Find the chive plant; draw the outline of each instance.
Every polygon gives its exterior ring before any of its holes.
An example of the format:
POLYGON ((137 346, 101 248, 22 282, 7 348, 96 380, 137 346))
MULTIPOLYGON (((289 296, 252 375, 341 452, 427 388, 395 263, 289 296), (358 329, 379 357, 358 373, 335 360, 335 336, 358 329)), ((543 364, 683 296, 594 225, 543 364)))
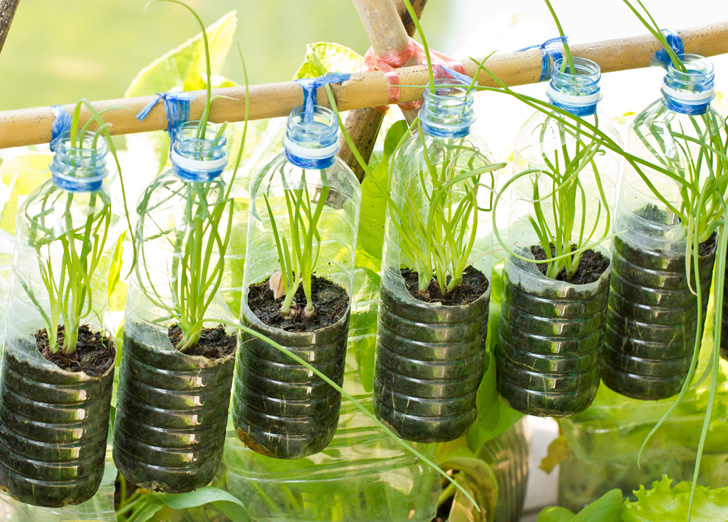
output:
MULTIPOLYGON (((75 354, 81 322, 94 310, 92 284, 96 269, 102 259, 111 221, 111 201, 106 191, 79 192, 63 190, 49 190, 33 209, 25 207, 25 218, 28 224, 28 245, 38 253, 39 272, 48 301, 47 307, 41 303, 41 299, 29 283, 20 279, 21 285, 43 318, 47 332, 50 352, 71 357, 75 354), (61 214, 66 230, 60 234, 48 221, 62 208, 61 214), (86 213, 85 220, 74 222, 72 208, 79 205, 96 211, 86 213), (58 334, 62 325, 64 333, 58 334)), ((98 148, 107 146, 119 168, 119 162, 108 130, 110 124, 104 122, 101 116, 104 112, 120 108, 113 107, 97 112, 87 100, 83 99, 77 103, 73 112, 69 134, 69 167, 81 170, 89 168, 92 153, 98 148), (85 106, 92 115, 82 128, 79 124, 81 110, 85 106), (97 130, 89 132, 89 125, 97 123, 97 130)), ((122 193, 126 202, 122 178, 122 193)))

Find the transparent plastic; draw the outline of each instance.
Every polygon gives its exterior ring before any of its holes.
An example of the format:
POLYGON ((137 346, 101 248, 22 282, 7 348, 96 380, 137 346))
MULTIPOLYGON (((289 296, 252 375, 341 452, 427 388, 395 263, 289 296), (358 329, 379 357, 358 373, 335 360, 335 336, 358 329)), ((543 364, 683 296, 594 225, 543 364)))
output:
MULTIPOLYGON (((197 137, 198 122, 187 122, 177 131, 170 156, 173 165, 157 177, 146 190, 138 206, 139 219, 135 238, 137 264, 128 289, 118 407, 116 412, 114 458, 118 468, 127 479, 140 486, 167 492, 185 492, 205 485, 213 478, 222 454, 234 362, 233 353, 215 358, 184 353, 170 342, 170 328, 185 321, 194 326, 201 319, 203 328, 215 328, 219 321, 234 322, 223 295, 217 290, 229 271, 220 258, 229 246, 233 220, 233 202, 227 195, 227 186, 220 175, 226 166, 225 137, 214 124, 208 124, 203 137, 197 137), (206 290, 198 295, 181 293, 183 277, 190 282, 186 288, 206 290)), ((227 326, 225 334, 234 335, 235 329, 227 326)))
MULTIPOLYGON (((242 322, 288 348, 340 384, 343 378, 361 195, 361 188, 351 169, 336 156, 338 149, 336 114, 326 108, 315 106, 313 114, 304 114, 302 108, 294 110, 289 118, 283 151, 261 169, 251 182, 250 196, 251 200, 243 289, 242 322), (332 324, 309 332, 287 331, 265 324, 248 305, 249 286, 267 281, 281 266, 275 239, 276 234, 292 245, 292 225, 298 222, 290 217, 296 205, 287 206, 287 195, 321 211, 316 229, 318 236, 311 231, 312 246, 318 253, 314 259, 313 276, 331 281, 345 291, 349 301, 342 317, 332 324)), ((239 346, 233 405, 233 412, 238 436, 252 448, 263 454, 280 458, 299 458, 322 451, 334 435, 339 418, 340 395, 311 372, 274 348, 252 336, 243 334, 239 346)), ((292 303, 302 315, 307 309, 304 298, 292 303)), ((308 226, 309 216, 304 215, 301 222, 308 226)))
MULTIPOLYGON (((483 375, 488 308, 490 289, 468 304, 451 306, 415 299, 408 290, 402 274, 405 269, 417 272, 426 268, 400 247, 400 239, 415 242, 424 253, 427 239, 420 234, 402 239, 393 221, 392 210, 388 207, 385 230, 374 389, 374 409, 377 417, 402 438, 418 442, 451 441, 468 431, 477 414, 475 399, 483 375)), ((473 95, 464 88, 438 87, 435 93, 426 90, 424 104, 420 114, 422 134, 415 133, 409 137, 393 161, 390 191, 392 201, 403 213, 396 218, 428 221, 431 195, 438 185, 446 184, 457 176, 493 164, 490 152, 479 136, 470 128, 473 121, 473 95), (436 174, 431 176, 426 163, 426 155, 436 174)), ((480 271, 489 281, 491 274, 490 241, 480 236, 462 265, 480 271)), ((452 212, 473 189, 476 178, 467 178, 452 185, 443 204, 443 213, 452 212)), ((488 189, 494 186, 494 173, 484 172, 478 181, 485 187, 476 189, 480 208, 487 211, 492 204, 492 194, 488 189)), ((469 221, 461 229, 466 238, 477 224, 469 221)), ((462 250, 451 250, 445 254, 455 263, 462 250)), ((439 80, 440 84, 450 84, 453 80, 439 80)), ((425 274, 428 282, 435 274, 425 274)))
MULTIPOLYGON (((694 349, 697 324, 698 299, 690 290, 695 287, 694 274, 691 269, 689 286, 686 270, 687 223, 682 223, 670 207, 680 212, 691 213, 694 202, 682 200, 681 184, 662 173, 645 167, 642 172, 663 198, 658 198, 642 177, 631 167, 624 171, 614 230, 622 232, 614 241, 614 273, 612 278, 602 377, 609 388, 634 398, 653 399, 670 397, 679 391, 687 374, 694 349)), ((636 117, 629 131, 628 152, 649 160, 695 186, 702 186, 717 158, 700 154, 700 142, 724 138, 722 119, 709 105, 713 95, 713 72, 711 63, 697 55, 682 55, 688 73, 677 71, 672 65, 668 66, 663 87, 663 97, 650 105, 636 117)), ((714 238, 701 237, 699 268, 704 311, 709 294, 715 250, 714 238)))
POLYGON ((102 478, 113 380, 113 365, 100 376, 64 370, 44 357, 36 346, 36 332, 48 328, 43 315, 66 329, 86 325, 93 331, 104 332, 102 321, 107 305, 106 285, 108 270, 100 257, 95 268, 89 266, 105 249, 105 242, 111 219, 110 198, 102 180, 106 175, 106 145, 103 139, 96 140, 89 134, 82 137, 83 147, 72 148, 68 134, 58 140, 51 169, 54 178, 43 184, 27 198, 18 211, 15 247, 8 305, 0 398, 0 483, 5 491, 25 503, 55 507, 84 502, 95 493, 102 478), (94 270, 81 287, 73 286, 69 279, 71 271, 81 277, 72 265, 64 265, 64 252, 75 252, 79 261, 94 270), (76 314, 72 304, 60 305, 67 315, 54 316, 51 302, 60 300, 59 294, 79 296, 89 290, 85 307, 76 314), (64 289, 54 292, 52 300, 43 278, 64 289))

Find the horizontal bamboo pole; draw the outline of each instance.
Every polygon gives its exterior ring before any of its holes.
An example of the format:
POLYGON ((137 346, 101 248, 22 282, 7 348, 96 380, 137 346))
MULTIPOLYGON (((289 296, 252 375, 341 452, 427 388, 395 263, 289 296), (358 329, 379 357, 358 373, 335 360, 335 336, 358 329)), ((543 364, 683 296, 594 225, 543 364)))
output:
MULTIPOLYGON (((600 64, 602 72, 608 72, 647 67, 661 44, 650 35, 572 45, 572 54, 593 60, 600 64)), ((50 141, 54 115, 49 107, 0 111, 0 148, 46 143, 50 141)), ((332 86, 339 109, 343 111, 387 104, 388 90, 384 75, 378 72, 354 73, 348 81, 332 86)), ((93 103, 98 110, 114 106, 125 106, 131 109, 112 111, 104 115, 105 120, 112 123, 111 133, 117 135, 166 129, 166 117, 161 103, 152 111, 144 122, 140 122, 134 117, 154 96, 101 101, 93 103)), ((250 120, 286 116, 303 101, 301 87, 293 82, 254 85, 250 87, 250 120)), ((497 54, 488 59, 488 68, 510 86, 535 83, 540 76, 541 62, 541 50, 535 49, 524 52, 497 54)), ((684 43, 686 52, 709 56, 728 53, 728 20, 712 24, 679 31, 684 43)), ((214 101, 209 118, 215 122, 243 120, 245 115, 245 87, 215 89, 212 94, 225 96, 214 101)), ((398 69, 402 85, 425 85, 429 79, 425 65, 398 69)), ((205 91, 194 91, 195 99, 191 103, 191 119, 199 118, 204 107, 205 91)), ((422 98, 423 88, 403 88, 401 90, 401 102, 407 102, 422 98)), ((478 67, 469 59, 463 62, 469 75, 474 75, 478 67)), ((481 85, 495 85, 487 74, 480 73, 478 80, 481 85)), ((327 96, 320 90, 318 100, 323 105, 328 105, 327 96)), ((83 109, 81 118, 84 122, 89 114, 83 109)), ((65 107, 71 113, 72 104, 65 107)))

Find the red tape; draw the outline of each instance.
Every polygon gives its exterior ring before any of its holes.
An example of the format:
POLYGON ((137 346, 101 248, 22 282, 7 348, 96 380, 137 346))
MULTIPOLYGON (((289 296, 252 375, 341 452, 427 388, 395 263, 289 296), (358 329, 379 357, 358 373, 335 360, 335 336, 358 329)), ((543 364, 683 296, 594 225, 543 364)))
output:
MULTIPOLYGON (((423 46, 410 38, 406 46, 398 51, 394 51, 377 56, 371 47, 367 52, 362 63, 357 69, 361 71, 379 71, 383 73, 388 84, 388 103, 399 103, 401 92, 399 85, 399 76, 396 69, 403 66, 410 58, 417 57, 420 63, 426 63, 426 57, 423 46)), ((430 49, 430 53, 433 67, 433 73, 436 78, 452 78, 442 69, 442 65, 465 75, 465 69, 462 63, 440 52, 430 49)), ((410 102, 398 104, 402 110, 416 110, 422 106, 423 99, 410 102)), ((375 107, 379 112, 386 113, 388 106, 375 107)))

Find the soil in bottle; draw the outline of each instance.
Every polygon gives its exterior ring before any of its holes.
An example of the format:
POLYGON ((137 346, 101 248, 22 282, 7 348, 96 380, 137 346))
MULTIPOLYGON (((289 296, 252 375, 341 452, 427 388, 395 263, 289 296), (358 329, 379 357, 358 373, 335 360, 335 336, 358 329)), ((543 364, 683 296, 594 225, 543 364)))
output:
MULTIPOLYGON (((216 327, 203 329, 202 333, 196 345, 184 353, 193 356, 203 356, 209 359, 221 359, 227 357, 235 351, 236 345, 236 335, 226 333, 224 326, 221 324, 216 327)), ((178 323, 169 327, 168 332, 168 336, 172 345, 177 348, 182 339, 182 330, 178 323)))
MULTIPOLYGON (((35 334, 37 348, 46 359, 55 364, 61 369, 72 372, 83 372, 90 376, 95 377, 101 376, 113 365, 115 358, 115 346, 109 334, 93 330, 87 325, 80 325, 76 350, 70 354, 64 353, 60 350, 55 353, 51 353, 48 332, 44 329, 37 330, 35 334)), ((58 331, 57 339, 58 345, 62 347, 65 337, 65 327, 61 324, 58 331)))
MULTIPOLYGON (((405 286, 412 297, 421 301, 431 303, 439 303, 448 306, 458 306, 468 304, 476 300, 487 291, 489 284, 487 277, 480 271, 469 265, 464 271, 461 284, 457 285, 448 293, 443 295, 436 276, 432 278, 426 292, 420 292, 418 284, 419 276, 417 272, 409 269, 402 269, 401 274, 405 281, 405 286)), ((447 283, 452 279, 448 276, 447 283)))

